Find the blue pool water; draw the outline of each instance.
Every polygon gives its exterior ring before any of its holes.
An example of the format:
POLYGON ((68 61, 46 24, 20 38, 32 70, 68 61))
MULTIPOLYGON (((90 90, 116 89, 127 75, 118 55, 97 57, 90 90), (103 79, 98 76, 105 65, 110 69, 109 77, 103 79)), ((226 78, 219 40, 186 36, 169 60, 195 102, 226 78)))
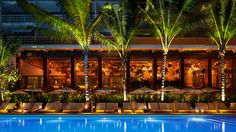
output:
POLYGON ((180 132, 236 132, 236 116, 224 115, 161 115, 0 115, 0 132, 89 132, 93 131, 100 132, 171 132, 175 131, 180 132))

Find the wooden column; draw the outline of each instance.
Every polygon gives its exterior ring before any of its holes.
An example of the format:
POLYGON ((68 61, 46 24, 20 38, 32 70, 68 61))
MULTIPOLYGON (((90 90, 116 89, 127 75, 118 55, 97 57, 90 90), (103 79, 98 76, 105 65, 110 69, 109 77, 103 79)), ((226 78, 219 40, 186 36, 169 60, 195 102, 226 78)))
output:
POLYGON ((126 69, 126 76, 127 74, 126 79, 126 88, 128 93, 130 90, 130 57, 128 54, 127 58, 126 69))
POLYGON ((185 80, 184 75, 185 77, 184 72, 184 58, 183 53, 181 53, 180 62, 180 84, 181 88, 184 88, 185 86, 185 81, 184 78, 185 80))
POLYGON ((71 88, 75 88, 75 59, 73 55, 71 58, 71 88))
POLYGON ((208 87, 212 87, 212 60, 210 55, 208 53, 208 87))
POLYGON ((103 87, 102 84, 102 58, 100 54, 98 57, 98 89, 102 88, 103 87))
POLYGON ((236 93, 236 60, 234 57, 232 61, 233 61, 232 64, 233 62, 232 69, 232 73, 233 71, 232 76, 232 92, 235 93, 236 93))
POLYGON ((157 59, 155 54, 154 53, 152 60, 152 87, 155 91, 157 88, 157 59))
POLYGON ((43 57, 43 89, 46 90, 48 89, 48 57, 43 57))
MULTIPOLYGON (((19 73, 21 73, 20 64, 20 57, 18 56, 16 56, 16 67, 19 71, 19 73)), ((18 80, 16 84, 16 87, 19 89, 23 87, 23 86, 20 85, 20 80, 18 80)))

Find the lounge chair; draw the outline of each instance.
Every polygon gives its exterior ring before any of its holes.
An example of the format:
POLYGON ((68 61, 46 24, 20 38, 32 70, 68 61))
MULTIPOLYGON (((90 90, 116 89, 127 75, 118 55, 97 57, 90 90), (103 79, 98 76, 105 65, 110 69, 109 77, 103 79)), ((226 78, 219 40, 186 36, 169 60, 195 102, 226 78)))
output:
POLYGON ((225 104, 221 102, 220 103, 216 103, 216 108, 218 112, 223 113, 229 112, 229 111, 225 104))
POLYGON ((205 112, 212 113, 216 113, 217 112, 216 105, 215 103, 208 103, 208 110, 205 112))
POLYGON ((117 109, 118 111, 118 103, 106 103, 106 107, 105 112, 114 113, 117 109))
POLYGON ((16 107, 16 103, 10 103, 9 105, 8 103, 7 110, 9 112, 15 111, 14 110, 16 107))
POLYGON ((192 113, 196 111, 192 108, 192 107, 190 103, 176 103, 176 111, 180 113, 192 113))
POLYGON ((47 103, 44 109, 37 111, 39 112, 52 113, 59 112, 61 108, 62 103, 61 105, 61 103, 57 103, 53 102, 55 103, 47 103))
POLYGON ((150 102, 152 103, 148 103, 148 109, 152 112, 156 112, 160 111, 160 109, 158 103, 150 102))
POLYGON ((5 102, 1 104, 0 107, 0 113, 7 113, 7 111, 8 113, 7 108, 10 103, 9 102, 5 102))
POLYGON ((15 112, 22 113, 30 112, 32 108, 33 104, 31 103, 24 103, 16 110, 15 111, 15 112))
POLYGON ((41 108, 42 110, 42 107, 43 103, 33 103, 33 105, 31 109, 32 114, 33 113, 39 111, 41 108))
POLYGON ((106 108, 106 103, 97 103, 96 106, 96 113, 104 113, 106 108))
POLYGON ((236 102, 232 102, 231 104, 230 102, 229 112, 235 113, 236 111, 236 102))
POLYGON ((144 111, 146 108, 146 103, 136 103, 135 106, 135 113, 144 113, 144 111))
POLYGON ((84 111, 84 105, 85 107, 84 103, 67 103, 62 111, 64 113, 73 113, 80 112, 84 111))
POLYGON ((129 102, 123 102, 123 106, 122 106, 124 114, 125 113, 132 113, 131 103, 129 102))
POLYGON ((195 103, 195 110, 199 112, 207 112, 208 108, 208 104, 206 103, 195 103))
POLYGON ((159 110, 156 112, 173 112, 174 108, 174 104, 172 103, 158 103, 159 107, 159 110))

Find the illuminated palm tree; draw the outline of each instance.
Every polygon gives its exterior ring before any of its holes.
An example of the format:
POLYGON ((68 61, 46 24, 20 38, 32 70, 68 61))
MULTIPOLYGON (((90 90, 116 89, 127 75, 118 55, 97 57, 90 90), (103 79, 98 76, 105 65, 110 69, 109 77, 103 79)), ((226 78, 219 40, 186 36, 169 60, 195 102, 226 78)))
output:
POLYGON ((209 33, 210 38, 218 47, 221 71, 221 101, 225 101, 225 78, 224 63, 224 59, 226 51, 227 46, 230 40, 234 37, 235 37, 236 29, 235 25, 236 23, 236 6, 235 4, 236 0, 217 0, 213 2, 202 8, 203 13, 208 14, 208 18, 204 20, 208 26, 210 32, 209 33))
MULTIPOLYGON (((192 0, 156 0, 158 1, 147 0, 145 9, 141 8, 140 9, 140 14, 143 14, 144 18, 144 21, 149 24, 153 27, 153 31, 156 38, 156 39, 160 39, 162 46, 163 56, 162 73, 161 88, 163 89, 165 85, 164 86, 165 80, 165 70, 166 66, 167 56, 169 49, 170 46, 175 37, 186 28, 188 28, 188 25, 196 20, 196 18, 188 19, 187 15, 191 9, 193 4, 192 0)), ((164 99, 164 92, 162 92, 161 95, 161 101, 165 100, 164 99)))
POLYGON ((44 33, 49 35, 54 38, 59 38, 67 40, 71 39, 75 39, 83 51, 84 57, 83 61, 84 63, 85 88, 85 97, 87 102, 89 99, 89 92, 88 71, 88 57, 89 49, 91 42, 92 36, 94 29, 99 23, 102 19, 106 11, 102 11, 96 18, 91 17, 91 1, 93 0, 58 0, 59 4, 62 8, 66 15, 67 15, 73 20, 65 19, 61 18, 46 11, 42 9, 31 3, 27 2, 27 0, 17 0, 17 2, 25 11, 30 13, 35 17, 37 22, 45 24, 47 24, 52 27, 52 31, 48 31, 44 32, 44 33))
POLYGON ((117 51, 122 61, 122 83, 124 100, 125 102, 127 98, 126 95, 126 73, 127 57, 127 53, 128 49, 134 38, 136 27, 131 21, 133 21, 130 13, 128 10, 127 1, 129 0, 122 0, 120 5, 116 4, 112 5, 112 9, 110 11, 107 15, 105 22, 105 24, 107 28, 110 32, 112 38, 110 39, 106 37, 100 33, 95 33, 95 36, 99 42, 100 41, 103 44, 108 46, 109 48, 114 50, 117 51))

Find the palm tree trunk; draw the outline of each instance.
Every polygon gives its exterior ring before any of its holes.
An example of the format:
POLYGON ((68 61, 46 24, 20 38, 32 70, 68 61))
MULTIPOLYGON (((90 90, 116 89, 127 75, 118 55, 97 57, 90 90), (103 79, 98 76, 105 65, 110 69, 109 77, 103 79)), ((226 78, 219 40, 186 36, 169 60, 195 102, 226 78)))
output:
POLYGON ((88 65, 89 67, 88 60, 89 62, 88 55, 88 49, 85 49, 84 52, 84 60, 83 61, 84 65, 84 69, 85 83, 85 97, 86 101, 89 101, 89 84, 88 77, 89 79, 88 74, 88 65))
POLYGON ((127 78, 126 72, 127 68, 126 70, 127 58, 124 54, 124 56, 122 56, 122 83, 123 91, 124 101, 128 100, 127 99, 126 82, 126 76, 127 78))
MULTIPOLYGON (((161 90, 162 89, 165 87, 165 72, 167 57, 167 53, 163 53, 163 59, 162 72, 161 86, 161 90)), ((161 101, 164 101, 164 93, 162 90, 161 94, 161 101)))
POLYGON ((225 79, 224 64, 224 54, 221 54, 220 57, 220 61, 221 75, 221 101, 225 101, 225 79))

